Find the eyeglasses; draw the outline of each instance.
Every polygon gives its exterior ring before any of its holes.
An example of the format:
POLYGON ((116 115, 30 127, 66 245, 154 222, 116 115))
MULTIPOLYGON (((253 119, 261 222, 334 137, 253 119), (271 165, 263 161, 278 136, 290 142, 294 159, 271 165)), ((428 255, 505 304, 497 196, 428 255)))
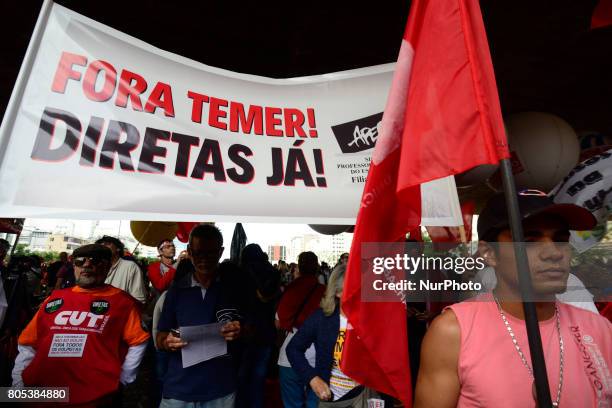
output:
POLYGON ((101 263, 103 260, 102 258, 90 257, 78 257, 73 259, 73 262, 74 266, 78 267, 82 267, 88 260, 92 266, 95 266, 101 263))

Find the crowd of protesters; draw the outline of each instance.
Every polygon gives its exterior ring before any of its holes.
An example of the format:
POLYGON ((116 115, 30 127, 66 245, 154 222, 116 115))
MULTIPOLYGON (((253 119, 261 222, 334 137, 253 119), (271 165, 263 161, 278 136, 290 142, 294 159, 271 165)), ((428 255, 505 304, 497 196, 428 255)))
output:
MULTIPOLYGON (((258 244, 244 246, 239 260, 220 262, 223 251, 223 237, 215 226, 199 225, 191 232, 188 249, 178 256, 172 239, 163 239, 157 246, 159 261, 147 264, 132 257, 118 238, 103 236, 93 244, 78 247, 72 254, 61 252, 58 259, 45 263, 38 255, 13 256, 8 264, 0 262, 3 285, 0 289, 0 323, 3 329, 1 386, 73 386, 79 389, 71 393, 71 403, 92 406, 130 405, 123 399, 127 387, 136 380, 139 365, 144 365, 145 354, 153 356, 154 368, 143 375, 149 375, 146 400, 141 406, 263 407, 274 406, 298 407, 309 395, 309 406, 317 406, 319 399, 309 384, 292 368, 286 353, 287 345, 306 319, 317 310, 331 273, 328 266, 311 251, 300 254, 296 263, 279 262, 273 265, 258 244), (180 339, 179 327, 224 322, 220 333, 228 343, 228 354, 183 369, 180 349, 187 344, 180 339), (75 359, 57 352, 64 345, 61 335, 68 335, 71 343, 81 345, 68 352, 79 356, 75 359), (96 384, 95 390, 83 387, 83 383, 96 384)), ((10 250, 9 242, 0 239, 2 261, 10 250)), ((345 266, 348 256, 345 252, 338 260, 338 265, 345 266)))
MULTIPOLYGON (((1 262, 0 310, 2 371, 0 375, 1 386, 70 386, 70 403, 85 406, 131 406, 126 400, 127 389, 144 376, 149 377, 135 402, 142 406, 215 408, 220 407, 254 407, 321 408, 367 407, 373 400, 385 407, 400 406, 397 400, 360 384, 342 372, 340 363, 348 324, 341 301, 349 254, 342 254, 332 269, 311 252, 302 252, 294 264, 281 261, 273 265, 257 243, 244 246, 239 259, 220 261, 224 250, 223 236, 215 225, 201 224, 192 229, 186 252, 177 256, 173 240, 165 239, 158 243, 159 261, 144 266, 126 254, 122 241, 108 235, 45 266, 37 256, 13 257, 7 267, 1 262), (227 346, 226 354, 188 365, 183 362, 189 341, 181 336, 181 328, 214 324, 227 346), (151 371, 139 370, 148 356, 154 362, 151 371)), ((506 407, 536 406, 531 394, 518 396, 516 390, 533 381, 516 352, 528 344, 517 303, 503 300, 517 296, 516 270, 503 265, 510 254, 482 241, 480 251, 490 267, 494 267, 498 283, 492 287, 494 302, 464 302, 434 313, 423 303, 408 305, 407 312, 412 376, 416 407, 497 406, 495 400, 507 401, 506 407), (490 373, 512 370, 512 382, 490 373), (515 346, 504 344, 509 331, 515 346), (496 358, 481 359, 482 353, 496 358)), ((595 406, 592 401, 612 402, 612 385, 592 397, 588 377, 581 368, 579 351, 572 342, 567 325, 576 324, 600 347, 600 363, 611 365, 612 351, 612 325, 598 314, 557 302, 553 296, 564 291, 567 276, 557 272, 534 276, 534 289, 551 297, 551 302, 538 305, 552 368, 559 371, 560 379, 550 377, 560 406, 595 406), (560 357, 553 345, 564 336, 560 357)), ((518 197, 529 240, 545 244, 542 251, 528 253, 530 265, 537 271, 552 263, 561 271, 566 255, 549 242, 568 239, 567 229, 590 228, 593 221, 576 207, 559 213, 545 198, 518 197)), ((492 199, 479 219, 479 235, 491 243, 510 240, 504 204, 492 199)), ((10 245, 0 239, 0 262, 5 258, 10 245)))

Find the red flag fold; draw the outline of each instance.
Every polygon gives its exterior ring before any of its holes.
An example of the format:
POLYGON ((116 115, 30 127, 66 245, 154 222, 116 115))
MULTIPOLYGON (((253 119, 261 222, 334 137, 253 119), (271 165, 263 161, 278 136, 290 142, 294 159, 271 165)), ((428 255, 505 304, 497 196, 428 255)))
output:
POLYGON ((392 242, 405 239, 405 232, 420 224, 421 212, 420 184, 462 172, 481 164, 492 164, 509 157, 492 65, 478 0, 413 0, 404 38, 364 191, 356 225, 342 300, 343 310, 350 322, 341 363, 342 371, 360 383, 398 398, 409 408, 412 399, 407 342, 405 304, 398 302, 361 302, 361 244, 365 242, 392 242))

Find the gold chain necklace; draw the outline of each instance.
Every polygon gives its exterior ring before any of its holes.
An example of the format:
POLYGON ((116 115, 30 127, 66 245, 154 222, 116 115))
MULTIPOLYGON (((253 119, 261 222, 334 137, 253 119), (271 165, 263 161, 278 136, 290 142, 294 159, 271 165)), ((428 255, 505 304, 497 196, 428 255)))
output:
MULTIPOLYGON (((559 406, 563 381, 564 359, 564 343, 561 334, 559 311, 557 306, 555 303, 555 309, 556 325, 559 341, 560 356, 559 371, 559 379, 557 391, 556 401, 552 403, 552 406, 556 408, 559 406)), ((534 378, 533 371, 526 359, 524 354, 519 345, 515 335, 502 309, 499 301, 495 295, 492 295, 495 301, 499 312, 509 334, 512 340, 514 346, 523 364, 527 369, 532 379, 534 378)), ((535 381, 533 385, 534 397, 535 400, 535 381)))

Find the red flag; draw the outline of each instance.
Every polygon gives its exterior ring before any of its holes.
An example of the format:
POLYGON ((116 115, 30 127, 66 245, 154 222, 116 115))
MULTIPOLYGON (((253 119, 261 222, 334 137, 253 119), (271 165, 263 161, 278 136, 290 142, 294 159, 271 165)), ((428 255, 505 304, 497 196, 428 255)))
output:
POLYGON ((598 309, 600 314, 605 317, 611 322, 612 322, 612 302, 596 302, 597 309, 598 309))
POLYGON ((591 29, 595 29, 604 27, 612 25, 612 0, 600 0, 596 6, 593 12, 591 22, 591 29))
POLYGON ((408 22, 367 179, 357 220, 341 305, 350 323, 340 368, 359 383, 398 398, 409 408, 412 400, 407 341, 405 305, 400 302, 361 302, 361 244, 367 242, 391 242, 404 240, 406 231, 420 224, 421 213, 420 184, 425 182, 465 171, 475 166, 487 163, 493 164, 508 156, 508 152, 491 60, 478 0, 413 0, 408 22))
POLYGON ((178 228, 176 236, 180 242, 187 243, 192 229, 197 225, 201 223, 197 222, 177 222, 178 226, 178 228))

